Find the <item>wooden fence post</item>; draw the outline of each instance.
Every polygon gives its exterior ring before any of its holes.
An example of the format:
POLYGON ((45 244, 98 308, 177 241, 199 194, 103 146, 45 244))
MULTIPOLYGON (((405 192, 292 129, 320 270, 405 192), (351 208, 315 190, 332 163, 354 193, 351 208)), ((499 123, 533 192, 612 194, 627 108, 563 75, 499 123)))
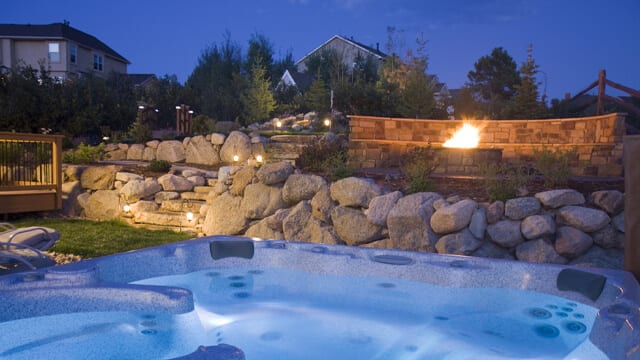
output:
POLYGON ((598 87, 597 106, 596 115, 602 115, 604 112, 604 101, 606 82, 606 70, 603 69, 599 71, 598 80, 598 87))

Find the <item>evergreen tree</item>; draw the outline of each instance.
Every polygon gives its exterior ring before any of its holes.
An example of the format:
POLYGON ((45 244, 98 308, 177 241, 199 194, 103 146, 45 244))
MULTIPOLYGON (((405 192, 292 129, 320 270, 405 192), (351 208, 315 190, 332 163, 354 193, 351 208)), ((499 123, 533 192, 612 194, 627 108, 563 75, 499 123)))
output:
POLYGON ((268 118, 275 108, 276 103, 270 89, 271 80, 267 77, 265 66, 260 64, 258 60, 252 69, 248 86, 240 98, 243 106, 242 121, 244 125, 246 125, 263 120, 268 118))
POLYGON ((316 78, 312 83, 308 91, 305 95, 305 102, 308 107, 312 110, 317 111, 320 113, 328 113, 330 110, 330 93, 323 78, 318 74, 316 78))
POLYGON ((468 77, 469 81, 467 85, 473 92, 473 97, 483 109, 483 116, 492 119, 503 119, 508 113, 507 105, 515 93, 516 85, 520 84, 520 79, 517 69, 517 65, 511 56, 503 48, 499 47, 493 49, 491 55, 481 57, 474 65, 475 70, 468 73, 468 77))
POLYGON ((510 104, 510 117, 514 119, 537 119, 545 116, 546 110, 546 106, 539 100, 538 83, 535 77, 538 71, 538 66, 533 59, 532 52, 532 46, 529 45, 528 50, 527 61, 523 62, 519 70, 521 75, 520 84, 516 85, 516 92, 510 104))
POLYGON ((399 112, 403 117, 412 118, 430 118, 435 110, 434 87, 433 83, 435 79, 430 77, 426 74, 427 66, 427 56, 424 52, 426 42, 420 37, 416 38, 417 48, 415 54, 411 51, 408 52, 408 60, 404 67, 405 68, 404 77, 401 88, 399 112))

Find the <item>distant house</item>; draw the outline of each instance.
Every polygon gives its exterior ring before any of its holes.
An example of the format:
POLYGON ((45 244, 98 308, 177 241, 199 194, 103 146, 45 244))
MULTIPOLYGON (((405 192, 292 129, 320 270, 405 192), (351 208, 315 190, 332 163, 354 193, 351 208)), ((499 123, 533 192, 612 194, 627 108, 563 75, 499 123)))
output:
POLYGON ((378 45, 374 48, 344 37, 335 34, 334 36, 307 54, 295 63, 293 69, 287 69, 281 78, 279 85, 295 86, 300 89, 306 89, 310 85, 314 78, 314 74, 307 74, 307 61, 314 55, 320 53, 325 50, 331 49, 337 52, 345 65, 349 68, 353 67, 358 57, 363 57, 372 56, 379 61, 378 65, 381 65, 387 55, 379 50, 378 45))
POLYGON ((134 87, 145 87, 145 88, 150 85, 155 81, 157 80, 157 78, 155 74, 127 74, 127 77, 131 83, 134 87))
POLYGON ((0 67, 11 68, 20 64, 28 65, 36 69, 43 65, 50 73, 52 77, 62 80, 75 76, 89 73, 105 78, 110 72, 127 73, 127 67, 130 63, 127 59, 95 37, 69 26, 66 22, 43 25, 0 24, 0 67))

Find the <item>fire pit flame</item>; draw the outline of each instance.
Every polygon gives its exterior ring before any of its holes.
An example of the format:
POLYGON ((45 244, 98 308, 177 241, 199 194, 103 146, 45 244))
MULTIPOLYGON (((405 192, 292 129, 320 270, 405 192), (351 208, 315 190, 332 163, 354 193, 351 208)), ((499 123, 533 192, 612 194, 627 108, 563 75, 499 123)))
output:
POLYGON ((479 143, 479 128, 467 123, 465 123, 462 128, 456 131, 452 137, 443 144, 443 147, 452 148, 477 148, 479 143))

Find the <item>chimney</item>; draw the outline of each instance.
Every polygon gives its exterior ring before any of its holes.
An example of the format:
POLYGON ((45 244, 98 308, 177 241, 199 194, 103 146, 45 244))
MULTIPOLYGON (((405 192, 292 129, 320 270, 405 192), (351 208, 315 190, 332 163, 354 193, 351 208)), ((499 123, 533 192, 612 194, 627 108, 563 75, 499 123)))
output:
POLYGON ((376 42, 376 51, 379 51, 379 42, 376 42))

